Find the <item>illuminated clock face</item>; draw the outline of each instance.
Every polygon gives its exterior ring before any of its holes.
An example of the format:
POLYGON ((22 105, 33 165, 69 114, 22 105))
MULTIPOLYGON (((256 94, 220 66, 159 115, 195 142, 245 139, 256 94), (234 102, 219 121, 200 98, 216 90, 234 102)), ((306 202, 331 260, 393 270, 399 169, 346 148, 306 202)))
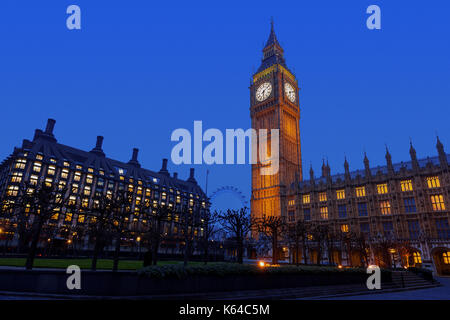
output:
POLYGON ((285 89, 285 93, 288 98, 291 102, 295 102, 296 96, 295 91, 291 84, 290 84, 286 82, 284 86, 285 89))
POLYGON ((256 92, 256 99, 259 101, 263 101, 267 99, 270 95, 272 91, 272 86, 269 82, 265 82, 259 86, 256 92))

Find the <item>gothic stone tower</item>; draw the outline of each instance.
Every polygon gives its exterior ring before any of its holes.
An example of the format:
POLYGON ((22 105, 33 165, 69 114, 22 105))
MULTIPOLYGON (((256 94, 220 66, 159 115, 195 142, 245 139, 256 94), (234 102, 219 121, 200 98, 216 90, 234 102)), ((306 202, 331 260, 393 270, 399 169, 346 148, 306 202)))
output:
POLYGON ((250 112, 252 124, 252 128, 259 132, 259 129, 268 129, 268 145, 270 149, 270 129, 279 129, 279 169, 277 173, 272 175, 261 175, 259 162, 252 165, 252 180, 251 213, 252 217, 257 218, 263 215, 286 216, 286 193, 289 186, 294 182, 302 179, 301 151, 299 123, 300 115, 298 92, 298 83, 292 72, 287 68, 283 55, 283 50, 276 37, 272 21, 270 34, 263 51, 263 57, 261 65, 252 78, 250 89, 250 112))

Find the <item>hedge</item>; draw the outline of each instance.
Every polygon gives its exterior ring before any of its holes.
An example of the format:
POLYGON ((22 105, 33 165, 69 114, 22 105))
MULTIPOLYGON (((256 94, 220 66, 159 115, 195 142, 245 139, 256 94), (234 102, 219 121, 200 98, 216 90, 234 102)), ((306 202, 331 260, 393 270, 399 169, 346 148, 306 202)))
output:
POLYGON ((366 270, 362 268, 341 268, 322 266, 272 266, 260 267, 256 265, 223 263, 216 263, 209 265, 198 265, 183 267, 183 265, 148 266, 138 270, 138 275, 147 277, 163 279, 166 278, 176 278, 181 279, 193 276, 215 276, 222 277, 235 275, 286 274, 297 274, 301 275, 310 274, 366 274, 366 270))

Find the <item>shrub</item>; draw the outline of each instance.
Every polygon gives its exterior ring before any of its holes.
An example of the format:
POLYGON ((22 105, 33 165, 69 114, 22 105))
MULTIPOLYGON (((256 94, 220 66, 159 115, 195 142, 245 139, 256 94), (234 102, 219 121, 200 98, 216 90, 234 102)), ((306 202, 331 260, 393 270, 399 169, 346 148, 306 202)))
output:
POLYGON ((146 277, 163 279, 166 278, 176 278, 180 279, 192 276, 216 276, 221 277, 235 275, 252 275, 267 274, 271 275, 276 274, 361 274, 361 275, 365 274, 365 269, 359 268, 348 268, 340 269, 335 267, 321 266, 269 266, 261 268, 261 267, 254 265, 223 263, 215 263, 217 264, 188 266, 185 268, 181 265, 148 266, 138 270, 138 274, 146 277))

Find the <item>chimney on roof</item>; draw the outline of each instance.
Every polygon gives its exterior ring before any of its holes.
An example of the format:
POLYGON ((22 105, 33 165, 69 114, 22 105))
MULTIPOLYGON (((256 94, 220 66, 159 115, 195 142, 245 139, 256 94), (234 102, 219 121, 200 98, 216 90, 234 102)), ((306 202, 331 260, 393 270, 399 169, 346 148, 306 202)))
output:
POLYGON ((140 167, 140 165, 137 159, 138 159, 138 155, 139 149, 137 148, 133 148, 132 156, 131 160, 127 163, 138 167, 140 167))
POLYGON ((46 134, 53 135, 53 131, 56 121, 53 119, 48 119, 45 131, 46 134))
POLYGON ((139 149, 135 148, 133 148, 132 159, 132 161, 137 161, 137 160, 139 149))
POLYGON ((97 136, 96 145, 96 147, 94 148, 98 149, 102 149, 102 146, 104 138, 103 136, 97 136))
POLYGON ((195 183, 197 183, 194 177, 194 172, 195 172, 194 168, 190 168, 190 174, 188 179, 186 180, 189 182, 197 184, 195 183))
POLYGON ((55 142, 56 142, 56 140, 53 134, 54 124, 55 126, 56 121, 53 119, 48 119, 45 131, 38 129, 35 130, 35 134, 33 140, 34 141, 40 138, 48 141, 55 142))
POLYGON ((102 146, 104 138, 103 136, 97 136, 96 144, 95 148, 90 151, 93 152, 103 156, 105 156, 105 155, 102 149, 102 146))
POLYGON ((162 160, 162 166, 159 172, 160 173, 165 175, 170 176, 169 171, 168 173, 167 167, 168 159, 164 158, 162 160))

